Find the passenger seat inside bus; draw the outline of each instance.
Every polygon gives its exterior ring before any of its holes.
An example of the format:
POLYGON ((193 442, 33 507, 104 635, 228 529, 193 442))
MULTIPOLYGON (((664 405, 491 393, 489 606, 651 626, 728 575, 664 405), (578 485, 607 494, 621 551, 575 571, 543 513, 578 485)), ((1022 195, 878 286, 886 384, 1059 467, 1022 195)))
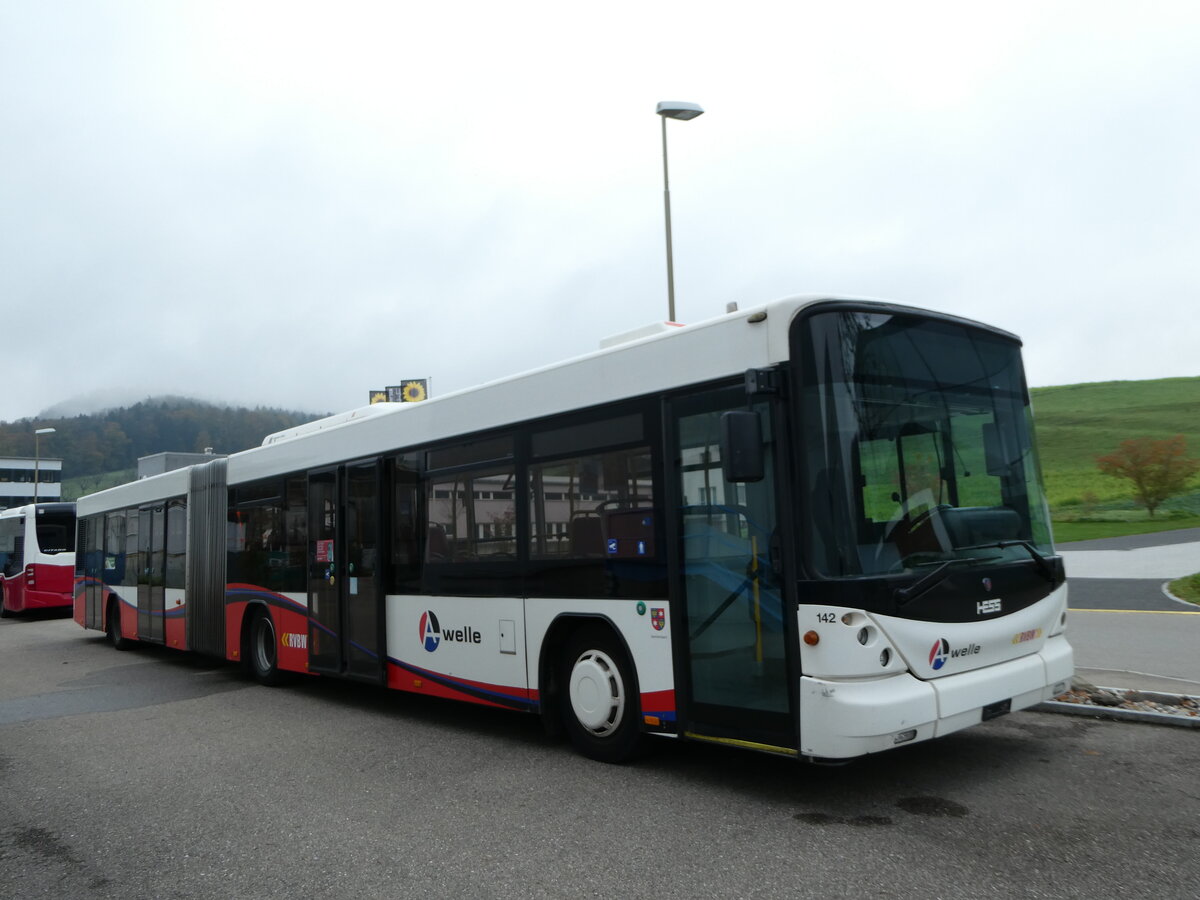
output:
POLYGON ((589 557, 600 557, 604 555, 604 539, 602 521, 599 516, 592 514, 580 514, 571 519, 569 527, 570 543, 570 550, 572 558, 589 557))
POLYGON ((426 551, 426 560, 431 562, 448 561, 449 557, 449 545, 444 527, 436 523, 430 523, 426 551))

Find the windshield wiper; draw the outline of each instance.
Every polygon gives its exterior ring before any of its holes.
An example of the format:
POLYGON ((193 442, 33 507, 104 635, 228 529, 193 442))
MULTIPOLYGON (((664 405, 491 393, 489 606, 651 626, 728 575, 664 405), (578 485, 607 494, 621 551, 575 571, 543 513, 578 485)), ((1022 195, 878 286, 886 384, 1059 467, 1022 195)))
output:
POLYGON ((1045 557, 1028 540, 1014 539, 981 544, 966 548, 958 548, 968 550, 993 548, 1002 549, 1018 546, 1023 547, 1031 556, 1040 572, 1052 585, 1055 581, 1055 574, 1053 568, 1045 557))
POLYGON ((917 597, 931 589, 943 580, 946 576, 948 569, 956 566, 973 564, 985 561, 985 558, 961 557, 944 561, 940 565, 906 588, 900 588, 895 591, 894 596, 899 606, 903 606, 917 597))

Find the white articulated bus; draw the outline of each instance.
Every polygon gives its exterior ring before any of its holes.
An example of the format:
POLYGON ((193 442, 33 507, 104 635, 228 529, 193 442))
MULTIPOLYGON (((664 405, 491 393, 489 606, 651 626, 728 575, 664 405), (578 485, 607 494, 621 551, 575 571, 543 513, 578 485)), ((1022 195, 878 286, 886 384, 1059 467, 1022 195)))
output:
POLYGON ((540 714, 593 759, 625 760, 649 734, 710 741, 817 760, 842 760, 936 737, 1057 695, 1072 677, 1063 565, 1053 552, 1018 338, 1006 332, 953 316, 871 301, 795 298, 633 338, 574 360, 424 402, 369 407, 270 436, 258 448, 81 498, 77 622, 106 632, 119 649, 144 640, 240 661, 264 684, 306 672, 540 714))

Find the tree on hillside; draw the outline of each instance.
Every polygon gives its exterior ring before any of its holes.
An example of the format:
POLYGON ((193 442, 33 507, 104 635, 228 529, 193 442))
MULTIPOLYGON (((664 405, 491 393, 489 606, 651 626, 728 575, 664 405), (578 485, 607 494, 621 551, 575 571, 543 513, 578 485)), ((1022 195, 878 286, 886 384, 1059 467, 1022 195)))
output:
POLYGON ((259 445, 265 436, 312 420, 317 415, 273 409, 226 408, 207 403, 176 398, 150 398, 131 407, 114 408, 94 414, 60 418, 27 419, 12 423, 0 422, 0 456, 32 456, 34 452, 34 429, 43 426, 55 427, 56 433, 39 445, 42 458, 62 458, 64 478, 77 478, 133 469, 138 457, 166 451, 201 451, 211 446, 219 453, 231 453, 259 445))
POLYGON ((1149 516, 1153 517, 1156 509, 1164 500, 1183 492, 1192 476, 1200 469, 1200 460, 1186 457, 1186 440, 1182 434, 1167 439, 1135 438, 1122 441, 1115 452, 1097 458, 1096 462, 1101 473, 1129 480, 1133 484, 1136 501, 1148 510, 1149 516))

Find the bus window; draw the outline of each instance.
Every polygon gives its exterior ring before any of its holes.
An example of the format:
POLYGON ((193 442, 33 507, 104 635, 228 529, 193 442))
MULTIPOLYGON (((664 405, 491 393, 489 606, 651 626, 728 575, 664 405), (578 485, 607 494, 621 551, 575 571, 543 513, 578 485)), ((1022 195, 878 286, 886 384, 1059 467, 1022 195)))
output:
POLYGON ((533 559, 634 558, 655 556, 653 501, 650 452, 648 448, 636 448, 573 458, 531 466, 530 471, 530 554, 533 559))
POLYGON ((184 589, 186 576, 186 524, 187 510, 185 501, 174 501, 167 507, 166 536, 166 561, 165 586, 169 588, 184 589))
POLYGON ((143 563, 139 542, 140 516, 136 509, 126 510, 125 551, 125 565, 124 576, 121 582, 122 586, 137 588, 138 580, 138 575, 143 563))
POLYGON ((125 570, 125 514, 123 510, 108 514, 105 520, 104 559, 102 570, 102 580, 106 585, 119 585, 123 583, 125 570))
POLYGON ((11 577, 21 570, 22 549, 18 545, 18 541, 23 542, 24 520, 23 516, 0 519, 0 572, 7 577, 11 577))
POLYGON ((458 562, 488 559, 516 559, 516 545, 515 468, 509 467, 436 476, 430 480, 428 491, 429 537, 427 545, 427 562, 458 562))
POLYGON ((285 514, 283 490, 285 486, 281 480, 238 486, 234 492, 234 503, 229 507, 228 574, 229 581, 251 584, 274 591, 302 590, 303 568, 292 564, 295 555, 288 542, 288 528, 294 529, 298 513, 293 512, 290 521, 285 514))
POLYGON ((416 593, 419 589, 421 558, 419 543, 420 525, 423 520, 421 509, 421 488, 415 457, 410 456, 394 459, 392 470, 391 548, 392 578, 391 591, 403 593, 416 593))
POLYGON ((283 554, 282 590, 300 592, 306 591, 307 567, 307 482, 304 476, 295 476, 286 479, 284 495, 285 504, 283 516, 283 554))

